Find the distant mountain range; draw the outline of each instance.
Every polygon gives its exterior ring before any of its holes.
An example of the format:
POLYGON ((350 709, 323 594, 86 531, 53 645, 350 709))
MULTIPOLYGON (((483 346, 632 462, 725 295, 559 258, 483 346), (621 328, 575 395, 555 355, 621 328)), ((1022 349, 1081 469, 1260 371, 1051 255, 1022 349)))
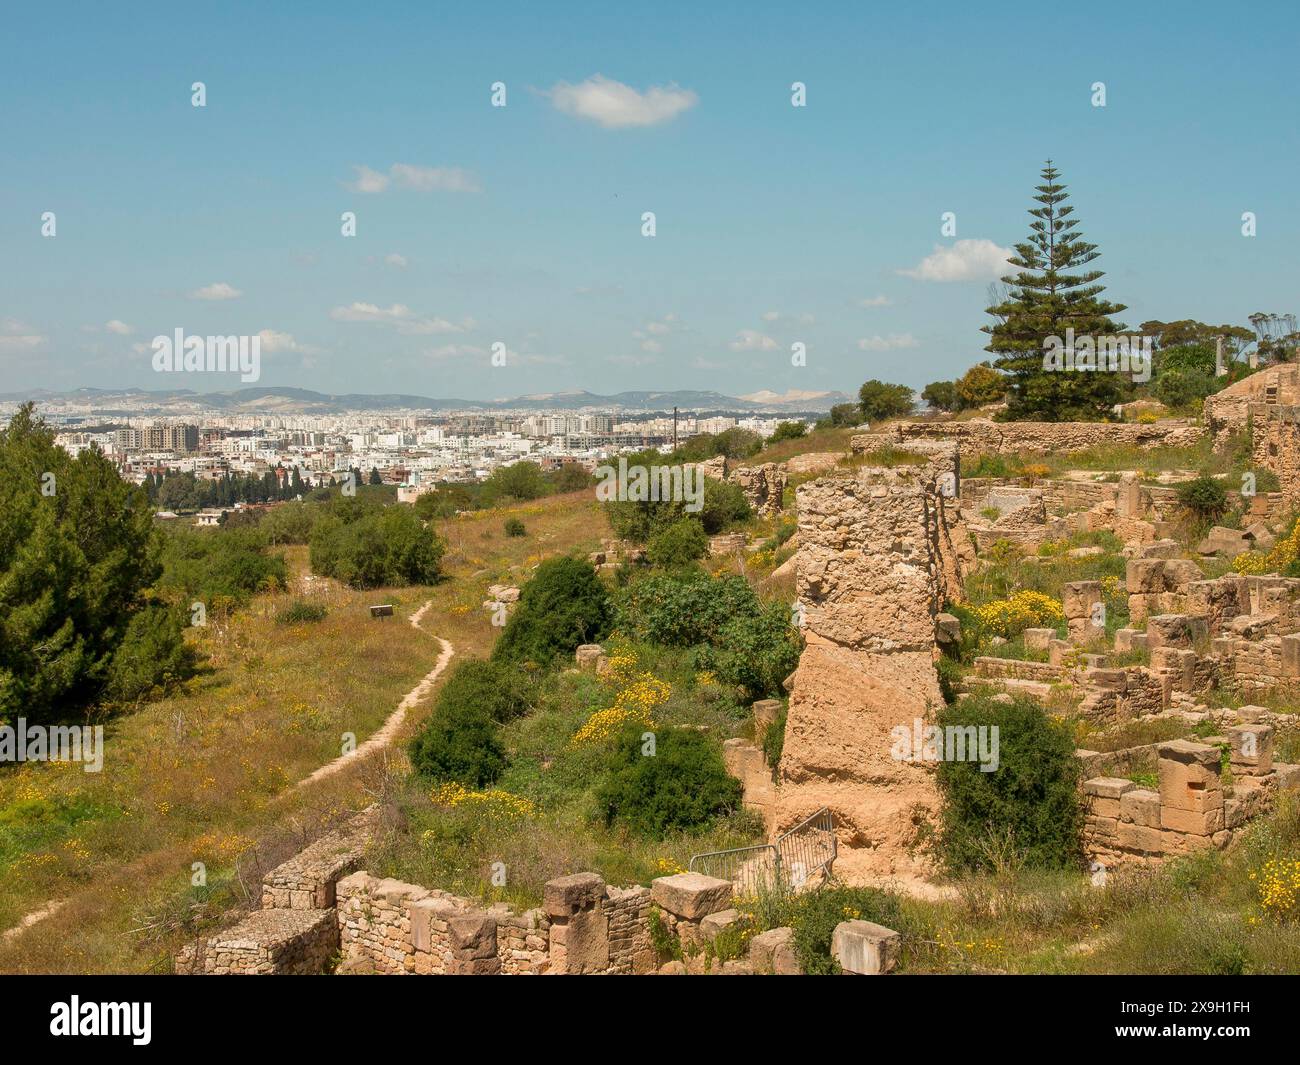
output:
POLYGON ((468 411, 621 410, 631 412, 671 411, 674 405, 684 411, 718 411, 756 413, 812 413, 828 411, 832 405, 853 401, 853 397, 841 392, 792 391, 781 394, 765 390, 738 398, 711 391, 633 391, 604 395, 578 390, 483 401, 398 394, 327 394, 301 388, 281 387, 249 387, 230 391, 200 393, 187 390, 100 389, 86 388, 63 392, 40 390, 0 394, 0 403, 34 402, 90 405, 99 414, 152 414, 177 416, 202 410, 255 414, 333 414, 351 411, 388 411, 401 410, 468 411))

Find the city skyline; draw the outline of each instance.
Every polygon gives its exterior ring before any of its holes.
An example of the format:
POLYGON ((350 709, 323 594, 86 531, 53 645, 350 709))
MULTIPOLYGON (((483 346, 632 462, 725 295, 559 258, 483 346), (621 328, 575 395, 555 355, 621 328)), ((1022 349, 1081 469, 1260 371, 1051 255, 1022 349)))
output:
POLYGON ((0 70, 7 168, 0 180, 0 364, 8 392, 76 387, 217 390, 239 387, 238 376, 155 374, 149 342, 174 330, 261 338, 260 384, 341 393, 404 393, 479 401, 562 391, 852 392, 867 377, 923 386, 983 360, 986 290, 1006 249, 1026 236, 1031 192, 1045 157, 1060 166, 1087 239, 1099 244, 1108 296, 1128 305, 1125 322, 1190 317, 1242 324, 1253 310, 1289 310, 1289 248, 1300 234, 1284 200, 1296 151, 1258 100, 1293 101, 1283 50, 1297 15, 1266 7, 1267 23, 1188 4, 1176 25, 1128 24, 1119 54, 1113 28, 1127 10, 1107 3, 1108 19, 1059 14, 1064 53, 1041 48, 1036 24, 999 24, 945 3, 928 12, 864 11, 834 5, 820 13, 662 7, 618 14, 592 8, 545 14, 508 4, 490 18, 405 5, 359 14, 328 4, 303 17, 263 12, 256 36, 241 31, 243 4, 218 15, 145 7, 126 17, 90 10, 64 22, 56 49, 18 49, 42 28, 18 12, 0 70), (1229 77, 1183 61, 1186 54, 1237 57, 1229 77), (115 46, 150 62, 105 65, 115 46), (343 213, 356 215, 356 237, 341 235, 343 213), (642 236, 644 212, 655 213, 655 236, 642 236), (1256 236, 1242 235, 1245 212, 1257 219, 1256 236), (792 345, 804 344, 806 364, 792 365, 792 345))

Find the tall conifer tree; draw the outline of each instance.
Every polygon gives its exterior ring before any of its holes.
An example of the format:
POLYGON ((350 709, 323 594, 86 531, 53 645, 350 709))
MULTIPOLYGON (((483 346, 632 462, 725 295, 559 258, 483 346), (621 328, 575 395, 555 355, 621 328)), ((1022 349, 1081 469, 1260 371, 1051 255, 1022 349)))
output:
POLYGON ((982 329, 991 336, 986 350, 999 355, 993 364, 1009 376, 1007 420, 1093 420, 1109 418, 1112 406, 1123 399, 1126 384, 1120 374, 1109 370, 1079 371, 1044 369, 1046 338, 1056 336, 1065 341, 1067 328, 1072 327, 1076 335, 1103 336, 1124 331, 1110 317, 1126 308, 1099 298, 1105 287, 1095 283, 1103 276, 1102 270, 1082 269, 1099 257, 1096 246, 1081 239, 1064 184, 1058 183, 1059 173, 1049 159, 1041 173, 1043 183, 1036 187, 1029 239, 1015 246, 1016 255, 1008 261, 1020 271, 1002 278, 1008 290, 1006 299, 986 310, 998 321, 982 329))

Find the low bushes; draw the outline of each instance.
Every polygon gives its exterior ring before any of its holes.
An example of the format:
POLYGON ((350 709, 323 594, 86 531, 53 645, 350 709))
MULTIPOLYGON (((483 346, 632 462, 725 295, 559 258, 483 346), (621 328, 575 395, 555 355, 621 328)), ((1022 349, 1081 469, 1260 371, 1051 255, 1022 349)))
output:
POLYGON ((516 610, 507 623, 493 651, 493 660, 529 661, 546 665, 558 656, 570 654, 581 644, 599 641, 609 630, 614 614, 607 591, 590 564, 579 559, 563 557, 544 561, 522 589, 516 610))
POLYGON ((314 573, 335 578, 357 588, 435 583, 440 575, 440 565, 446 544, 407 507, 391 506, 380 508, 336 508, 335 512, 319 520, 312 532, 310 542, 310 561, 314 573))
POLYGON ((597 790, 596 799, 607 824, 621 823, 638 835, 657 840, 674 831, 698 831, 708 826, 715 817, 726 815, 740 808, 742 793, 741 783, 728 774, 715 741, 691 728, 664 729, 655 735, 653 753, 648 754, 642 731, 633 727, 620 736, 609 760, 609 775, 597 790))
POLYGON ((935 778, 942 800, 939 825, 933 841, 937 856, 948 871, 955 873, 1023 866, 1053 869, 1078 868, 1082 860, 1081 838, 1082 814, 1077 791, 1079 765, 1074 755, 1075 743, 1069 727, 1048 717, 1044 710, 1032 700, 1020 697, 1007 704, 985 697, 973 697, 940 709, 937 719, 939 728, 996 728, 997 769, 984 773, 978 761, 941 760, 935 778))
POLYGON ((324 620, 328 613, 327 608, 321 604, 298 600, 277 612, 276 617, 277 623, 286 625, 291 624, 318 622, 324 620))

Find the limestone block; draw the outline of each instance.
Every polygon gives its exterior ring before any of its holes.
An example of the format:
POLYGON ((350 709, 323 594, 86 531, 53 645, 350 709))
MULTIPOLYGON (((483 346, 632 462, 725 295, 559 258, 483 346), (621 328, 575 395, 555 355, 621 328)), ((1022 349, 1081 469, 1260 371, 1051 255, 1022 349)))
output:
POLYGON ((1222 807, 1206 810, 1199 812, 1167 806, 1161 806, 1161 824, 1164 829, 1199 836, 1210 836, 1224 828, 1224 812, 1222 807))
POLYGON ((1088 801, 1089 812, 1096 817, 1119 819, 1121 809, 1120 800, 1125 793, 1134 790, 1137 786, 1133 781, 1121 778, 1105 777, 1096 777, 1083 782, 1082 790, 1088 801))
POLYGON ((712 942, 719 933, 737 922, 741 918, 739 913, 734 907, 707 915, 700 921, 699 932, 702 940, 712 942))
POLYGON ((777 975, 799 975, 802 971, 798 963, 793 943, 793 928, 782 927, 769 930, 753 937, 749 945, 749 959, 756 972, 777 975))
POLYGON ((731 882, 695 873, 684 873, 658 878, 652 881, 652 898, 663 910, 688 920, 698 920, 710 914, 728 908, 734 890, 731 882))
POLYGON ((1051 642, 1056 638, 1055 630, 1050 628, 1030 628, 1025 630, 1022 635, 1026 648, 1038 651, 1047 651, 1051 642))
POLYGON ((597 662, 605 652, 601 644, 585 644, 577 647, 575 654, 575 661, 578 668, 583 671, 595 672, 597 662))
POLYGON ((751 708, 754 717, 757 738, 761 740, 768 727, 777 721, 782 709, 782 702, 778 699, 765 699, 754 701, 751 708))
POLYGON ((605 896, 605 881, 596 873, 575 873, 548 881, 544 887, 543 908, 548 916, 555 918, 567 917, 598 905, 605 896))
POLYGON ((1164 854, 1166 846, 1164 834, 1158 826, 1141 825, 1134 823, 1120 822, 1117 836, 1118 844, 1122 849, 1147 854, 1164 854))
POLYGON ((497 920, 491 916, 483 913, 468 913, 451 917, 448 923, 449 940, 453 951, 458 959, 481 959, 497 956, 497 920))
POLYGON ((1226 733, 1231 744, 1230 763, 1235 773, 1262 777, 1272 771, 1274 729, 1268 724, 1246 724, 1226 729, 1226 733))
POLYGON ((1164 574, 1165 560, 1156 558, 1135 558, 1128 561, 1126 565, 1126 589, 1131 594, 1155 594, 1164 590, 1164 574))
POLYGON ((1160 794, 1153 790, 1135 788, 1124 793, 1120 798, 1121 844, 1123 840, 1123 822, 1151 829, 1160 829, 1160 794))
POLYGON ((850 920, 838 924, 832 934, 831 953, 845 973, 868 975, 881 975, 890 972, 895 966, 901 951, 901 934, 882 926, 865 920, 850 920))

